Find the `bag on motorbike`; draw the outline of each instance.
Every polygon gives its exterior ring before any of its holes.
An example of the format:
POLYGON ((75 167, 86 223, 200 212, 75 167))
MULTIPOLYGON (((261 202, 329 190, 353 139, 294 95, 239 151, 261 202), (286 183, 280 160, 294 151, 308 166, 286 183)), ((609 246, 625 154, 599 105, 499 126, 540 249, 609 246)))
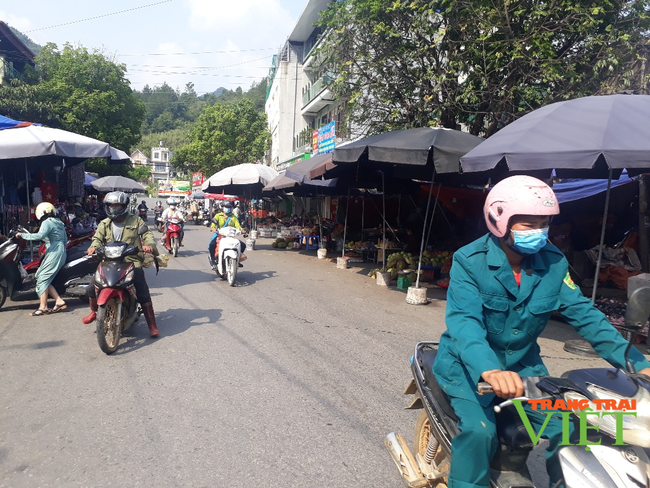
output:
POLYGON ((158 263, 159 266, 162 267, 166 267, 168 266, 169 258, 170 260, 169 255, 165 254, 161 255, 159 255, 155 258, 158 263))

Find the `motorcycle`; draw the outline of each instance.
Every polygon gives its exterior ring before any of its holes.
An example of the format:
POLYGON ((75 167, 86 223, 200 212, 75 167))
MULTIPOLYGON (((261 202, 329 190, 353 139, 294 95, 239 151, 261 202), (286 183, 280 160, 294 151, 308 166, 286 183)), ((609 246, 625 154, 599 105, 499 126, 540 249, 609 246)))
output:
POLYGON ((242 234, 240 230, 234 227, 226 226, 218 230, 217 242, 215 251, 216 263, 216 273, 223 279, 227 279, 230 286, 234 286, 240 261, 241 247, 241 241, 234 236, 242 234))
MULTIPOLYGON (((89 244, 95 232, 94 230, 89 230, 84 232, 74 232, 68 231, 68 240, 66 244, 66 248, 68 259, 72 256, 76 258, 81 256, 87 248, 85 244, 89 244)), ((35 273, 39 267, 46 249, 45 244, 41 243, 38 250, 38 256, 39 257, 24 265, 24 269, 29 273, 35 273)))
MULTIPOLYGON (((27 232, 22 227, 9 233, 14 236, 0 245, 0 309, 4 304, 7 298, 16 301, 38 300, 38 296, 35 289, 36 284, 33 273, 28 273, 22 265, 22 255, 27 241, 15 236, 15 232, 27 232)), ((53 280, 52 284, 59 294, 83 299, 87 299, 88 288, 92 282, 92 278, 96 265, 95 259, 84 254, 76 255, 71 253, 67 257, 66 262, 53 280)))
POLYGON ((139 212, 139 217, 145 222, 147 222, 147 215, 148 211, 145 209, 140 209, 139 212))
POLYGON ((208 208, 204 208, 202 212, 202 217, 203 225, 207 227, 210 227, 211 223, 211 217, 208 208))
MULTIPOLYGON (((490 486, 494 488, 535 488, 526 464, 529 455, 534 446, 532 438, 516 408, 516 402, 549 401, 553 406, 557 400, 563 400, 570 410, 565 413, 581 436, 580 444, 563 445, 558 454, 566 488, 604 487, 629 488, 650 485, 650 378, 637 374, 627 355, 639 331, 646 323, 650 314, 650 287, 635 290, 629 300, 625 318, 625 328, 630 334, 630 342, 626 354, 626 370, 610 368, 576 369, 564 373, 561 378, 547 377, 523 378, 526 393, 524 397, 503 402, 495 406, 499 447, 491 463, 490 486), (635 418, 627 417, 620 423, 611 415, 580 415, 577 405, 582 402, 596 412, 599 402, 610 401, 618 403, 626 399, 636 401, 635 418), (586 429, 590 429, 588 449, 582 442, 586 429), (619 435, 625 444, 619 443, 619 435), (578 425, 582 422, 592 426, 578 425)), ((410 450, 401 434, 390 432, 383 442, 399 471, 406 486, 413 488, 446 487, 451 459, 451 440, 458 432, 458 419, 432 371, 437 352, 438 342, 418 342, 411 364, 413 377, 404 393, 415 397, 408 409, 422 409, 416 422, 414 451, 410 450)), ((479 383, 478 390, 481 394, 494 393, 488 383, 479 383)))
POLYGON ((170 220, 167 226, 167 230, 165 236, 164 235, 165 246, 170 253, 175 257, 177 257, 179 248, 181 244, 182 229, 179 221, 175 220, 170 220))
POLYGON ((135 323, 143 312, 138 305, 133 278, 135 269, 133 263, 127 263, 124 258, 128 256, 134 256, 139 253, 139 249, 124 242, 116 241, 108 244, 104 247, 96 249, 96 254, 102 261, 96 269, 94 280, 97 296, 97 327, 96 331, 99 347, 105 354, 111 354, 117 350, 121 334, 135 323))
POLYGON ((164 222, 162 218, 162 211, 156 210, 154 212, 154 225, 155 229, 161 233, 163 233, 165 228, 164 222))

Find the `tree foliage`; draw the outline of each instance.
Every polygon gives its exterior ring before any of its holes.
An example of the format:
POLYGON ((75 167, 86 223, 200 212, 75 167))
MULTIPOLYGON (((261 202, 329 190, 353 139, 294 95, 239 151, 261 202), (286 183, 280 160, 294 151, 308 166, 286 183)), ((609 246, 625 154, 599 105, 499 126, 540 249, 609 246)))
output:
POLYGON ((252 101, 248 99, 243 99, 233 104, 218 104, 205 108, 190 132, 190 142, 174 153, 172 164, 177 168, 188 172, 201 171, 211 174, 226 167, 244 163, 251 163, 261 158, 269 145, 270 136, 267 129, 266 115, 257 111, 254 106, 252 101))
POLYGON ((454 128, 465 123, 473 134, 490 135, 513 119, 545 104, 587 95, 612 93, 626 88, 646 93, 649 86, 645 66, 648 53, 649 0, 613 0, 537 2, 530 0, 396 0, 388 3, 382 0, 342 0, 331 3, 318 24, 326 32, 324 42, 318 53, 322 73, 332 73, 336 76, 331 88, 347 105, 348 124, 363 134, 420 126, 441 126, 454 128))
POLYGON ((118 65, 98 51, 89 52, 85 47, 76 47, 66 44, 61 51, 55 44, 50 43, 43 47, 37 61, 41 74, 41 80, 36 86, 42 98, 51 102, 53 106, 53 111, 62 128, 107 142, 120 149, 128 150, 139 141, 141 124, 144 116, 144 106, 135 96, 125 75, 126 69, 124 65, 118 65))

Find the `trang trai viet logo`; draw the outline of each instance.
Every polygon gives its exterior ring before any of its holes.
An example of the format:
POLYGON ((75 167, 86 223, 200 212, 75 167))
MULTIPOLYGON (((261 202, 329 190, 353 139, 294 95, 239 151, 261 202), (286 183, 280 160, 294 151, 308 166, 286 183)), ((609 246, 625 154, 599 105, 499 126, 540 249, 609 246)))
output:
POLYGON ((601 428, 606 433, 615 437, 614 445, 627 445, 623 440, 625 416, 637 418, 636 406, 636 399, 595 399, 591 401, 585 398, 577 398, 564 400, 536 399, 530 399, 526 401, 533 411, 547 415, 538 433, 534 430, 527 413, 522 403, 526 400, 518 399, 511 399, 533 444, 538 444, 551 418, 561 416, 562 424, 562 441, 559 445, 576 445, 585 446, 585 450, 590 450, 589 445, 601 445, 602 439, 592 442, 587 439, 589 429, 598 432, 601 428), (579 418, 579 435, 578 442, 571 442, 572 413, 579 418))

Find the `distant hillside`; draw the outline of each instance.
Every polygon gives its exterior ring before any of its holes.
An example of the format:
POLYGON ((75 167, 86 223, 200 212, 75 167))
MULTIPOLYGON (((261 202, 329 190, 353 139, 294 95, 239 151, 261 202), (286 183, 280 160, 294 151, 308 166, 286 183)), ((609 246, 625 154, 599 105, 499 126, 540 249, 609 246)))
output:
POLYGON ((225 91, 226 91, 226 88, 222 87, 219 87, 218 89, 213 92, 213 96, 214 94, 217 98, 218 97, 225 91))
POLYGON ((12 31, 35 55, 39 54, 43 47, 33 41, 27 36, 19 31, 15 27, 9 26, 12 31))

